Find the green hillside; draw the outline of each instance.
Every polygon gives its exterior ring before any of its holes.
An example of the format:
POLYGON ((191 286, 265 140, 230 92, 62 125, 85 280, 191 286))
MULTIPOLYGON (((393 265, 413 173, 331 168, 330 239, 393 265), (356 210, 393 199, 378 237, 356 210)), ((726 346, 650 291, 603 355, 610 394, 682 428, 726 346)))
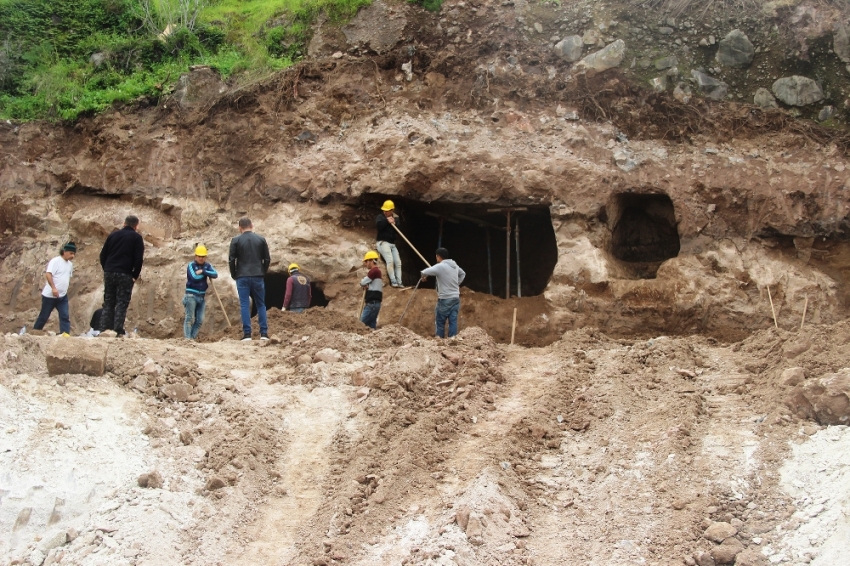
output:
POLYGON ((156 99, 170 91, 170 86, 190 65, 203 64, 212 66, 225 77, 235 76, 239 81, 251 81, 288 66, 303 56, 311 25, 319 14, 326 13, 332 22, 345 22, 370 0, 0 0, 0 118, 19 120, 47 119, 72 120, 82 115, 101 111, 116 102, 130 102, 140 98, 156 99))

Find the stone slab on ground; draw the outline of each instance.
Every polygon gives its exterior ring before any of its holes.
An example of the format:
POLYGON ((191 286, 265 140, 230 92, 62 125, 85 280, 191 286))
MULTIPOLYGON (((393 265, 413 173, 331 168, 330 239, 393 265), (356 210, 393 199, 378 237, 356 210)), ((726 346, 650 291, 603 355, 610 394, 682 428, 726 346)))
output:
POLYGON ((90 339, 60 337, 49 347, 45 356, 49 375, 72 374, 82 374, 94 376, 102 376, 105 372, 108 346, 104 342, 90 339))

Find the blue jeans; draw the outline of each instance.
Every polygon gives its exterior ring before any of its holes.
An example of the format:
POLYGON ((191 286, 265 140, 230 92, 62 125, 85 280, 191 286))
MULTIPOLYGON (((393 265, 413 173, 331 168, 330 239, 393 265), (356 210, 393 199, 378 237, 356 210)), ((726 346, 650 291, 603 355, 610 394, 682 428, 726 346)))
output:
POLYGON ((182 301, 185 309, 184 327, 184 337, 188 339, 196 339, 205 316, 205 296, 190 293, 186 293, 182 301))
POLYGON ((381 302, 365 303, 360 319, 360 321, 372 329, 376 329, 377 320, 381 306, 381 302))
POLYGON ((241 318, 243 329, 243 335, 250 336, 252 332, 251 327, 251 315, 249 298, 253 297, 254 303, 257 308, 258 321, 261 334, 267 334, 268 330, 267 321, 267 315, 265 301, 265 293, 264 278, 259 276, 251 277, 240 277, 236 279, 236 283, 240 304, 241 318))
POLYGON ((32 327, 36 330, 41 330, 48 320, 54 308, 58 311, 59 321, 60 333, 70 333, 69 303, 67 294, 59 298, 42 296, 42 302, 41 311, 32 327))
POLYGON ((298 313, 302 313, 307 309, 303 308, 299 308, 295 307, 297 308, 289 308, 288 310, 289 312, 298 313))
POLYGON ((436 323, 436 337, 445 338, 445 324, 447 320, 449 324, 448 335, 449 338, 457 335, 457 323, 460 305, 460 297, 456 297, 445 299, 438 299, 435 311, 436 323))
POLYGON ((378 241, 376 244, 377 249, 386 263, 387 272, 392 286, 402 285, 402 267, 400 257, 396 245, 383 241, 378 241))

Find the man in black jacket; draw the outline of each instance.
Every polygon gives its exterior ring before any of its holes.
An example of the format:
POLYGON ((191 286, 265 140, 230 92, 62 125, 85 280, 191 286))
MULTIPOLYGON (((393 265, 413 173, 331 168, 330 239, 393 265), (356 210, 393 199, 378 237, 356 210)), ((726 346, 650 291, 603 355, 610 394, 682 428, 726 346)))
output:
POLYGON ((243 329, 243 341, 250 341, 252 336, 250 304, 249 300, 252 296, 258 313, 258 319, 262 340, 268 340, 267 315, 265 301, 264 277, 270 265, 270 255, 266 240, 253 232, 253 224, 249 218, 244 217, 239 220, 239 227, 240 235, 233 238, 230 245, 229 254, 229 268, 231 277, 235 280, 240 303, 241 317, 243 329))
POLYGON ((100 253, 100 263, 104 272, 104 289, 103 310, 98 331, 113 330, 120 336, 125 334, 124 324, 134 284, 139 279, 144 257, 144 240, 138 232, 139 220, 134 214, 126 217, 123 228, 113 232, 108 236, 100 253))

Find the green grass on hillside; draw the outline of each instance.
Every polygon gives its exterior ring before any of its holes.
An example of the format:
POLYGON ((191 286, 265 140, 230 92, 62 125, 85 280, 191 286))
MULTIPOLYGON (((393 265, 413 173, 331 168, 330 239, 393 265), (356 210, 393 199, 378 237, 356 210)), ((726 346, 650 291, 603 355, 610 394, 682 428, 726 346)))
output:
MULTIPOLYGON (((193 29, 178 29, 163 41, 145 23, 141 3, 147 1, 155 6, 178 0, 0 0, 0 118, 20 120, 47 119, 73 120, 81 115, 99 112, 117 102, 129 103, 141 97, 156 99, 169 92, 174 81, 193 64, 209 64, 226 77, 236 76, 240 80, 253 80, 275 70, 285 68, 304 55, 313 22, 322 12, 334 23, 345 22, 373 0, 206 0, 193 29)), ((415 0, 420 4, 439 9, 440 0, 415 0)))

